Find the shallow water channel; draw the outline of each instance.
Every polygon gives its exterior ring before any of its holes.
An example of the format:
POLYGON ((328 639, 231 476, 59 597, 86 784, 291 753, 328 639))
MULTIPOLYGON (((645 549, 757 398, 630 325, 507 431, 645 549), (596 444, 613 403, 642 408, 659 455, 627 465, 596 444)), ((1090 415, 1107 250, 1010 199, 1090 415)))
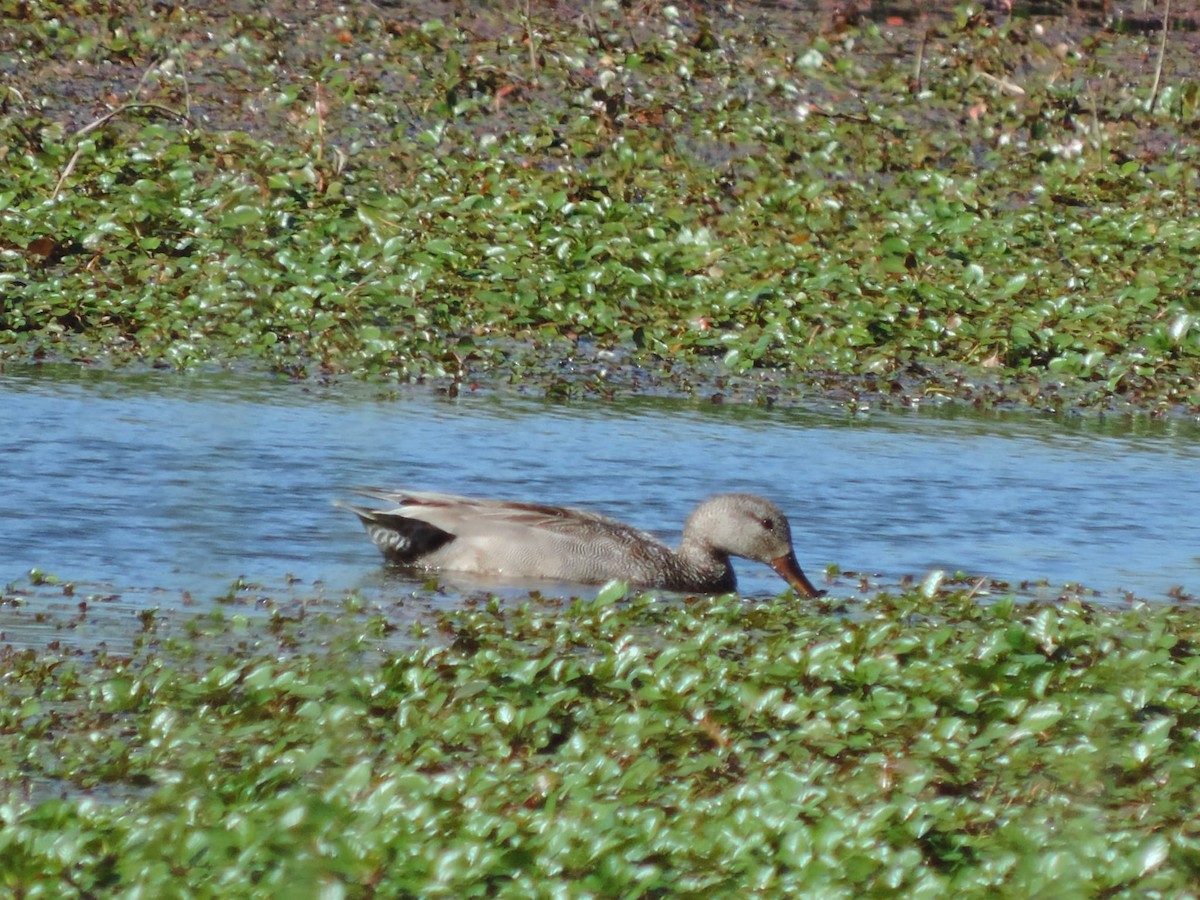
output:
MULTIPOLYGON (((1194 422, 1040 417, 1030 413, 977 414, 954 410, 849 415, 843 411, 750 408, 655 399, 613 403, 558 403, 492 393, 449 399, 424 389, 398 392, 358 385, 324 388, 231 374, 110 373, 65 366, 41 366, 0 372, 0 450, 4 460, 0 506, 0 580, 22 581, 33 567, 66 579, 124 590, 186 590, 200 602, 225 592, 238 576, 271 586, 292 578, 336 592, 366 585, 413 592, 417 582, 381 582, 380 559, 354 517, 330 504, 354 485, 404 486, 587 506, 675 540, 691 505, 716 490, 752 491, 772 497, 791 517, 800 561, 819 585, 829 562, 886 586, 939 569, 1004 580, 1086 585, 1115 603, 1128 591, 1154 600, 1175 586, 1200 593, 1200 429, 1194 422)), ((737 562, 742 592, 768 595, 785 587, 767 568, 737 562)), ((843 576, 830 591, 853 596, 860 580, 843 576)))

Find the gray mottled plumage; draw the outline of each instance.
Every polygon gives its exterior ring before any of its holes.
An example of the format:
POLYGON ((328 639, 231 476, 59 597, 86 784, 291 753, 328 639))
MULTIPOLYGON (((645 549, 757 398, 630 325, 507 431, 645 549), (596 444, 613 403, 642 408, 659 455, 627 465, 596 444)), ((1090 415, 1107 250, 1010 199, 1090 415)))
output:
POLYGON ((794 555, 788 521, 779 508, 766 499, 748 494, 719 494, 703 502, 687 517, 679 550, 674 551, 649 534, 596 513, 570 508, 528 503, 476 499, 441 493, 363 488, 356 491, 388 505, 379 509, 339 503, 359 517, 371 538, 390 563, 410 568, 509 578, 542 578, 597 585, 616 578, 637 586, 702 593, 730 592, 737 587, 729 556, 738 556, 769 564, 803 596, 820 595, 802 571, 794 555))

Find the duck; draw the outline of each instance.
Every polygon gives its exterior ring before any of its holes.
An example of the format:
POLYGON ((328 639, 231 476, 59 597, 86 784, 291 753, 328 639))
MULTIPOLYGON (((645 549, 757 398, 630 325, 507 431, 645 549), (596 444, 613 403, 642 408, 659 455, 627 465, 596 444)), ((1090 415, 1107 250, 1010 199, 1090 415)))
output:
POLYGON ((545 579, 582 584, 603 584, 618 578, 633 587, 703 594, 721 594, 736 591, 736 577, 729 558, 735 556, 766 564, 776 571, 799 595, 808 598, 821 596, 797 562, 788 520, 779 507, 765 498, 745 493, 719 493, 703 501, 687 517, 677 551, 648 533, 589 510, 536 503, 474 498, 439 492, 363 487, 353 491, 386 504, 382 509, 336 501, 337 505, 355 514, 388 563, 411 570, 456 573, 500 579, 545 579))

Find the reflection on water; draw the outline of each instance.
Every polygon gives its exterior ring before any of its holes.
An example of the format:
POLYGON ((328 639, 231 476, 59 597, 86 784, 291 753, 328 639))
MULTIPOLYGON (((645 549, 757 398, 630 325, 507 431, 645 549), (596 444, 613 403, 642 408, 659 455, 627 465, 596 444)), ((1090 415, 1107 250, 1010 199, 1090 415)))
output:
MULTIPOLYGON (((618 404, 554 404, 507 396, 472 396, 451 400, 421 392, 396 393, 360 386, 325 389, 234 375, 112 374, 65 367, 10 369, 0 375, 4 491, 0 503, 0 579, 13 582, 35 567, 69 578, 123 587, 188 589, 196 596, 221 594, 239 576, 270 583, 290 576, 340 591, 378 575, 379 558, 353 517, 329 504, 355 484, 399 485, 593 507, 673 540, 693 503, 718 490, 752 491, 771 497, 791 514, 800 560, 817 581, 827 563, 893 580, 937 567, 1011 580, 1040 579, 1161 598, 1174 584, 1200 592, 1199 431, 1193 423, 1040 418, 1030 414, 976 415, 958 411, 866 416, 642 400, 618 404)), ((783 586, 769 569, 738 561, 740 585, 748 593, 776 593, 783 586)))

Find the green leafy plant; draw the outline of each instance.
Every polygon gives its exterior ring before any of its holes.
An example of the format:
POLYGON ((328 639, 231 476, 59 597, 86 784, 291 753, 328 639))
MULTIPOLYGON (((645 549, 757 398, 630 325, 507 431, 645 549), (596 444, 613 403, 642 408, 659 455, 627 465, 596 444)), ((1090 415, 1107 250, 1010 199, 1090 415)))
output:
MULTIPOLYGON (((837 378, 893 377, 916 371, 938 396, 964 394, 964 372, 1074 384, 1073 402, 1104 406, 1117 397, 1154 410, 1193 405, 1199 342, 1190 321, 1195 216, 1185 197, 1197 177, 1185 120, 1156 113, 1155 128, 1180 135, 1148 143, 1135 69, 1121 63, 1146 51, 1138 34, 1051 43, 1057 20, 989 22, 977 9, 927 27, 917 62, 896 49, 899 32, 868 23, 824 33, 797 14, 696 16, 666 7, 634 23, 622 10, 597 11, 586 28, 528 11, 478 11, 474 27, 372 8, 303 19, 187 9, 147 21, 134 7, 100 10, 87 3, 13 10, 12 68, 0 120, 6 178, 0 185, 0 352, 15 358, 50 355, 188 366, 206 360, 252 360, 294 375, 346 372, 408 380, 431 377, 553 380, 580 336, 643 367, 661 358, 705 372, 710 357, 735 376, 770 370, 801 391, 837 378), (128 72, 130 85, 100 118, 59 104, 62 55, 105 64, 128 72)), ((1050 388, 1013 394, 1024 403, 1050 402, 1050 388)), ((608 391, 621 382, 621 366, 607 366, 608 391)))
MULTIPOLYGON (((294 608, 277 599, 267 628, 260 596, 228 600, 221 615, 145 621, 150 635, 123 652, 78 655, 68 647, 2 651, 0 746, 8 763, 0 787, 0 884, 29 893, 207 893, 233 883, 245 897, 297 892, 343 895, 580 890, 603 894, 668 891, 907 892, 967 895, 1185 890, 1198 874, 1192 814, 1200 711, 1195 698, 1200 622, 1191 605, 1107 608, 1072 599, 1046 606, 1004 597, 984 605, 955 587, 873 596, 861 601, 749 602, 733 597, 680 601, 631 594, 615 583, 591 599, 505 604, 495 600, 442 616, 426 637, 398 640, 400 611, 379 612, 355 597, 327 616, 315 600, 294 608)), ((37 604, 39 595, 10 590, 5 605, 37 604)))

